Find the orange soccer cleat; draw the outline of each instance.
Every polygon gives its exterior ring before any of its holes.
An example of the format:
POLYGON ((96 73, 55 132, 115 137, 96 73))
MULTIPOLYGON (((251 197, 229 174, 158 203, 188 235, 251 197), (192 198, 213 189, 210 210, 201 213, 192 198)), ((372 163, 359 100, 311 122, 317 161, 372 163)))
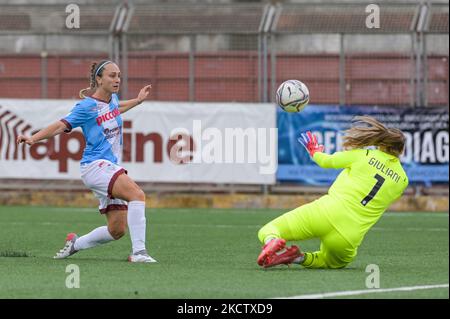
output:
POLYGON ((299 247, 295 245, 290 246, 292 247, 287 247, 287 248, 281 251, 276 252, 268 256, 267 257, 263 265, 264 268, 267 268, 282 264, 284 264, 288 265, 294 262, 295 259, 304 255, 305 254, 301 253, 299 247))
POLYGON ((272 255, 281 250, 285 247, 286 243, 287 242, 283 239, 279 238, 275 238, 264 245, 260 254, 258 257, 257 261, 258 265, 262 266, 264 265, 267 258, 272 255))

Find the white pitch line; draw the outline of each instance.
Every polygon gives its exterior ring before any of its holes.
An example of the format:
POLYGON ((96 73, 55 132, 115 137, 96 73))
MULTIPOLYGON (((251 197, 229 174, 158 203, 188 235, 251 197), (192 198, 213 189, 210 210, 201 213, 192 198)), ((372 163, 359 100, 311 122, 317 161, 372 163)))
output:
POLYGON ((387 212, 383 214, 382 218, 387 217, 413 217, 411 216, 418 217, 416 216, 425 217, 432 217, 430 218, 437 217, 443 217, 448 218, 449 213, 447 212, 417 212, 413 213, 401 212, 387 212))
MULTIPOLYGON (((411 227, 403 229, 403 231, 415 232, 419 231, 420 232, 447 232, 450 230, 447 228, 412 228, 411 227)), ((396 232, 399 230, 392 228, 374 227, 370 229, 374 231, 389 231, 396 232)))
POLYGON ((437 285, 431 285, 417 286, 403 287, 382 289, 378 288, 362 290, 344 291, 324 293, 313 294, 301 295, 288 297, 284 297, 272 298, 275 299, 318 299, 330 297, 334 297, 347 296, 367 294, 374 293, 393 292, 398 291, 411 291, 427 289, 449 288, 449 284, 439 284, 437 285))

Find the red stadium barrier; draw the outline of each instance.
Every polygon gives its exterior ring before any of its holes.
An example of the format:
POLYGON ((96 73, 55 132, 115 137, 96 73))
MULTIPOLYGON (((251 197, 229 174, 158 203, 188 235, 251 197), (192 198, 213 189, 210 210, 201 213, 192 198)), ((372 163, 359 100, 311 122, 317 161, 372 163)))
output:
MULTIPOLYGON (((414 64, 409 56, 401 55, 372 54, 346 56, 345 65, 346 91, 346 105, 410 105, 413 95, 411 82, 414 77, 414 64)), ((252 51, 234 52, 207 54, 203 53, 195 55, 194 101, 213 102, 258 102, 258 54, 252 51)), ((137 54, 129 54, 128 69, 128 89, 131 95, 138 91, 144 84, 153 83, 153 100, 170 101, 189 101, 189 55, 185 53, 163 53, 148 52, 137 54)), ((339 55, 304 55, 280 54, 276 58, 277 67, 276 84, 290 78, 301 78, 310 88, 311 102, 318 104, 339 104, 339 55)), ((43 98, 42 85, 42 58, 37 55, 1 55, 0 60, 0 98, 43 98)), ((51 55, 47 57, 46 65, 47 81, 47 98, 77 98, 79 90, 88 86, 90 63, 107 57, 89 55, 84 56, 74 55, 51 55)), ((427 62, 428 84, 427 98, 430 105, 437 106, 448 105, 449 64, 447 56, 429 56, 427 62)))

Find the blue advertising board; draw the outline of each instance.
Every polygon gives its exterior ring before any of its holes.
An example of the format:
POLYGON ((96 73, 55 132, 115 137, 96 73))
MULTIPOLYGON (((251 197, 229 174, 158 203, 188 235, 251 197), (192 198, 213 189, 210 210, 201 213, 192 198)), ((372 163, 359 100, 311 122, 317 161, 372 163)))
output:
POLYGON ((351 107, 308 105, 301 113, 288 113, 279 109, 277 114, 278 136, 278 163, 277 180, 281 182, 289 181, 315 185, 330 185, 341 170, 319 168, 311 159, 308 154, 298 142, 297 139, 301 132, 310 131, 317 135, 319 143, 324 144, 326 153, 330 154, 342 150, 342 139, 345 130, 350 127, 352 118, 357 115, 368 115, 377 119, 389 127, 396 127, 404 132, 406 139, 405 153, 400 157, 410 181, 428 184, 436 182, 449 182, 449 132, 448 128, 449 120, 448 108, 355 107, 351 107))

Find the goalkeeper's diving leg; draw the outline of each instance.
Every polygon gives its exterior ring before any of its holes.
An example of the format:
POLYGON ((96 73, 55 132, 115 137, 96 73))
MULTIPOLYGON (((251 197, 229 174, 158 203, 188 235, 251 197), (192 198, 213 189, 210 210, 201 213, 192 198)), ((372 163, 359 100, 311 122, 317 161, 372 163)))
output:
POLYGON ((265 268, 275 266, 281 264, 290 264, 294 263, 299 264, 307 268, 342 268, 349 264, 356 257, 357 250, 334 228, 330 222, 324 215, 321 203, 326 198, 322 198, 311 203, 304 205, 284 214, 270 222, 261 228, 258 233, 258 238, 264 245, 257 261, 259 265, 265 268), (320 250, 315 252, 308 252, 302 253, 296 245, 286 247, 286 241, 311 239, 312 238, 321 238, 320 250))

